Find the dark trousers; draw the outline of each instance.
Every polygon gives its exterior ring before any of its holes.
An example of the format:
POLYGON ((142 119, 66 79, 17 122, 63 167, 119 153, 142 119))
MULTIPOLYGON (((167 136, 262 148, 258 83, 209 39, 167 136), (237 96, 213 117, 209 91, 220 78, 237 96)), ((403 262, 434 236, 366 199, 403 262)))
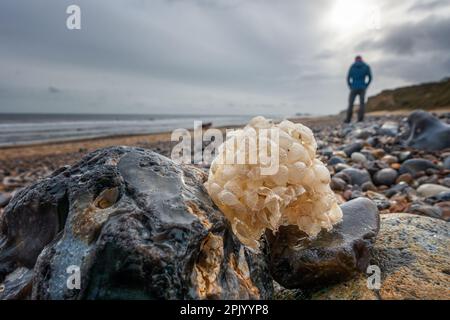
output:
POLYGON ((349 103, 348 107, 347 112, 346 122, 351 122, 352 117, 353 113, 353 105, 357 95, 358 97, 359 95, 360 104, 358 114, 358 121, 363 121, 364 119, 365 105, 365 94, 366 90, 364 89, 352 89, 349 96, 349 103))

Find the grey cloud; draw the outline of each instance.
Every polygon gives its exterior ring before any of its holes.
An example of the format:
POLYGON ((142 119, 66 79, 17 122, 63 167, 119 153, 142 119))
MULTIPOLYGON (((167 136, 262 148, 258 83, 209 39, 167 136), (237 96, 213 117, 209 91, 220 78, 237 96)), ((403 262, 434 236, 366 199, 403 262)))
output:
POLYGON ((408 10, 408 11, 413 12, 419 12, 425 10, 432 10, 437 9, 448 6, 448 5, 449 4, 444 1, 438 0, 430 0, 432 1, 427 1, 423 2, 423 1, 413 4, 408 10))
POLYGON ((360 43, 356 47, 357 50, 380 50, 388 53, 413 55, 418 52, 421 53, 428 51, 446 51, 450 49, 450 19, 441 17, 434 16, 425 19, 417 23, 407 23, 391 27, 381 39, 370 40, 366 40, 360 43))
MULTIPOLYGON (((0 111, 89 112, 95 108, 95 112, 170 113, 188 112, 197 113, 253 113, 264 112, 283 113, 308 112, 331 113, 342 109, 345 104, 347 92, 345 81, 346 69, 353 59, 353 43, 360 41, 359 47, 364 54, 372 57, 375 75, 384 74, 394 79, 421 80, 420 73, 408 70, 408 66, 415 66, 433 54, 435 65, 425 70, 426 77, 440 77, 444 66, 448 66, 448 59, 440 58, 437 53, 448 49, 448 15, 416 25, 409 21, 407 15, 399 14, 398 26, 382 28, 376 40, 363 43, 359 34, 351 35, 349 43, 341 43, 333 34, 332 27, 323 25, 326 14, 337 2, 330 0, 305 1, 291 0, 275 1, 267 0, 117 0, 113 2, 105 0, 42 0, 38 1, 2 0, 0 4, 0 71, 0 111), (65 28, 66 7, 75 2, 82 8, 82 30, 70 31, 65 28), (391 56, 396 54, 407 55, 408 59, 397 65, 391 56)), ((383 0, 383 10, 409 10, 397 4, 383 0)), ((375 85, 384 88, 388 83, 377 76, 375 85)), ((410 13, 414 18, 420 9, 410 13)))

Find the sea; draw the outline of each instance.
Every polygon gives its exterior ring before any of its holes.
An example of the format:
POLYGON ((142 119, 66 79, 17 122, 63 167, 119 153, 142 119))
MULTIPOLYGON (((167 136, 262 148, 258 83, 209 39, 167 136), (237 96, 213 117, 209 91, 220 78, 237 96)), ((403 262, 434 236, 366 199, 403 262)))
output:
POLYGON ((72 141, 95 138, 168 132, 178 128, 194 129, 194 121, 201 121, 205 124, 210 122, 215 127, 243 125, 251 119, 253 115, 167 115, 160 114, 154 115, 134 115, 92 114, 0 114, 0 147, 28 145, 50 142, 72 141))

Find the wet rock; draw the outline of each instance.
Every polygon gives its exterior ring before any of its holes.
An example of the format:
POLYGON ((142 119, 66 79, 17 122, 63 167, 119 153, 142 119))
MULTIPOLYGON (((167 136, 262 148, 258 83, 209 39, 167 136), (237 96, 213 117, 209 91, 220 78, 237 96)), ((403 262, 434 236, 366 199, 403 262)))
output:
POLYGON ((358 185, 360 186, 365 183, 367 182, 371 182, 371 179, 370 175, 367 170, 363 169, 348 168, 341 171, 334 176, 342 179, 350 184, 354 185, 358 185))
POLYGON ((365 155, 359 152, 353 152, 351 156, 351 158, 354 162, 361 163, 366 163, 367 161, 367 159, 365 155))
POLYGON ((411 214, 397 213, 381 215, 381 225, 380 232, 372 252, 372 258, 370 264, 379 267, 381 272, 381 290, 372 290, 367 288, 367 279, 373 272, 355 277, 349 281, 323 289, 313 294, 313 299, 380 299, 384 300, 393 299, 437 299, 448 300, 448 292, 450 257, 447 250, 450 246, 450 225, 444 221, 411 214))
POLYGON ((385 135, 391 136, 395 136, 397 135, 399 130, 399 126, 397 122, 389 121, 388 121, 384 123, 380 129, 380 134, 385 135))
POLYGON ((409 173, 413 175, 414 176, 418 173, 422 171, 426 171, 428 169, 439 169, 435 164, 428 160, 424 159, 411 159, 404 162, 403 162, 399 170, 399 174, 409 173))
POLYGON ((10 201, 12 196, 11 195, 10 193, 4 193, 0 192, 0 208, 5 208, 3 207, 7 206, 10 201))
POLYGON ((365 198, 359 198, 346 203, 341 206, 344 214, 343 222, 335 227, 331 232, 322 232, 314 239, 310 239, 297 228, 292 226, 282 227, 275 236, 269 236, 271 269, 274 279, 286 288, 310 288, 330 284, 350 278, 359 272, 366 270, 370 257, 370 250, 375 240, 379 227, 379 216, 377 208, 373 202, 365 198))
POLYGON ((344 147, 343 150, 348 157, 350 157, 354 152, 358 152, 362 149, 363 145, 361 142, 356 142, 351 144, 350 144, 344 147))
POLYGON ((410 135, 406 142, 407 145, 421 150, 432 151, 441 150, 450 147, 450 125, 442 122, 431 114, 427 112, 419 110, 410 114, 408 118, 408 122, 410 129, 410 135))
POLYGON ((393 169, 389 168, 387 168, 379 171, 373 176, 373 180, 376 185, 383 185, 390 186, 394 184, 398 175, 397 171, 393 169))
POLYGON ((32 285, 32 280, 33 274, 32 270, 23 267, 19 267, 13 272, 7 275, 4 279, 0 285, 0 300, 20 300, 25 299, 30 296, 32 285))
POLYGON ((203 186, 206 176, 204 172, 191 166, 181 166, 154 152, 139 148, 115 147, 96 151, 84 157, 82 161, 22 190, 11 201, 0 221, 0 278, 6 278, 21 266, 33 270, 32 299, 201 299, 220 298, 246 299, 270 298, 272 291, 272 283, 263 254, 253 253, 244 248, 233 234, 229 224, 222 213, 214 206, 203 186), (68 266, 79 266, 81 276, 81 290, 71 290, 66 287, 68 266))
POLYGON ((431 197, 436 195, 442 192, 450 192, 450 188, 443 186, 435 184, 423 184, 417 188, 417 192, 419 196, 426 197, 431 197))

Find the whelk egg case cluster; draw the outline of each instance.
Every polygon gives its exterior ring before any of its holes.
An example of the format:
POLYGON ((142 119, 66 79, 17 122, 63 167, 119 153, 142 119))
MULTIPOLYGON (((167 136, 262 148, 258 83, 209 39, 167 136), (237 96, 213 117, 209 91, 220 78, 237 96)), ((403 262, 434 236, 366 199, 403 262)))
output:
POLYGON ((259 246, 259 240, 266 228, 276 232, 281 225, 295 225, 309 236, 314 237, 323 229, 330 231, 334 225, 342 220, 342 212, 330 187, 330 173, 323 163, 316 158, 317 144, 311 130, 304 125, 285 120, 277 125, 261 116, 252 119, 245 128, 234 131, 220 147, 217 156, 212 163, 205 187, 212 199, 231 223, 233 231, 243 244, 256 250, 259 246), (276 170, 268 174, 264 172, 275 160, 276 170), (267 154, 266 158, 259 156, 267 154))

